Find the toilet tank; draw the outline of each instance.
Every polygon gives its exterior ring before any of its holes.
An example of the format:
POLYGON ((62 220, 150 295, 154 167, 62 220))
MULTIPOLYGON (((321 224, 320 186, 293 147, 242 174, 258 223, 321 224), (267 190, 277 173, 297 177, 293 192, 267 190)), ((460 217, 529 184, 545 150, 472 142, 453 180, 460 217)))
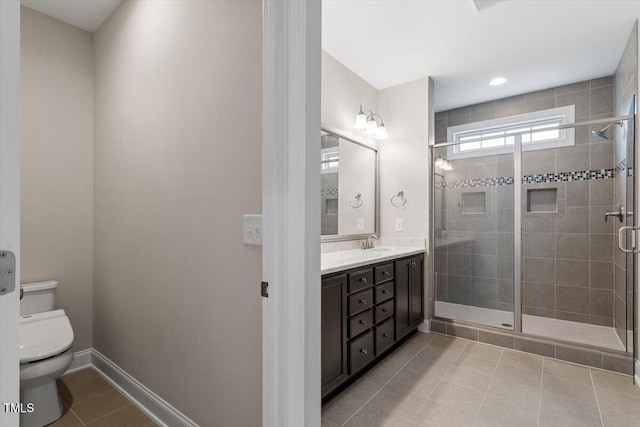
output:
POLYGON ((20 301, 20 316, 55 310, 55 292, 58 285, 58 281, 45 281, 43 282, 29 283, 21 285, 24 291, 23 297, 20 301))

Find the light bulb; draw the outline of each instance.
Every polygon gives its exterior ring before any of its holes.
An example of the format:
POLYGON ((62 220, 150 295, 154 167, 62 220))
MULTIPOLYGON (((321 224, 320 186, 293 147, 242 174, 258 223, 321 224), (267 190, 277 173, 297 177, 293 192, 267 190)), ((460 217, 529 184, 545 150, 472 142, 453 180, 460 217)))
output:
POLYGON ((376 139, 380 140, 384 140, 388 139, 388 134, 385 126, 384 123, 381 123, 381 124, 377 129, 375 136, 376 139))
POLYGON ((442 168, 444 166, 445 162, 445 160, 441 157, 437 157, 435 161, 435 166, 438 168, 442 168))
POLYGON ((367 123, 367 125, 365 133, 369 135, 375 135, 378 127, 376 122, 374 119, 370 119, 367 123))
POLYGON ((355 119, 354 128, 358 130, 363 130, 367 128, 367 122, 365 114, 361 111, 357 114, 357 115, 355 119))

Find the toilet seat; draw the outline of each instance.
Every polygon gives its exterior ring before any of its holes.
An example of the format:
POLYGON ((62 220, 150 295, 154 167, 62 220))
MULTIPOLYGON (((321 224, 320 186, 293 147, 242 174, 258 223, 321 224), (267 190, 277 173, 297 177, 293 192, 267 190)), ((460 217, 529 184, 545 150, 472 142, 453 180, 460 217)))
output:
POLYGON ((19 344, 20 364, 24 364, 45 359, 57 355, 66 351, 72 346, 74 338, 73 330, 64 310, 56 310, 52 311, 23 316, 20 319, 19 332, 19 344))

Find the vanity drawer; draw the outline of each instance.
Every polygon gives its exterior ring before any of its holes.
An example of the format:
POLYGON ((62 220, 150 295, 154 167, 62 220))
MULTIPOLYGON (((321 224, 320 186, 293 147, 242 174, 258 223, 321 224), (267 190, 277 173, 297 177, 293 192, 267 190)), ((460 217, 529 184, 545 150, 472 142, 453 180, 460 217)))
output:
POLYGON ((394 282, 390 282, 385 284, 376 286, 375 289, 375 300, 376 304, 378 304, 394 297, 394 282))
POLYGON ((375 345, 376 351, 376 355, 378 355, 391 346, 394 342, 394 324, 393 319, 389 319, 383 323, 376 326, 375 331, 376 342, 375 345))
POLYGON ((372 267, 367 269, 358 271, 350 274, 349 277, 349 292, 352 293, 371 286, 375 283, 373 281, 374 277, 372 267))
POLYGON ((352 316, 372 307, 373 307, 374 303, 374 292, 372 288, 368 290, 359 293, 348 297, 349 315, 352 316))
POLYGON ((375 267, 375 282, 376 284, 384 282, 393 278, 393 263, 389 263, 384 265, 375 267))
POLYGON ((369 310, 352 317, 349 321, 349 338, 353 338, 366 330, 371 328, 374 323, 374 310, 369 310))
POLYGON ((393 315, 394 311, 394 302, 395 301, 391 300, 386 302, 375 307, 375 323, 377 324, 387 319, 393 315))
POLYGON ((349 345, 350 374, 352 374, 359 370, 374 359, 374 332, 370 330, 356 339, 352 340, 349 345))

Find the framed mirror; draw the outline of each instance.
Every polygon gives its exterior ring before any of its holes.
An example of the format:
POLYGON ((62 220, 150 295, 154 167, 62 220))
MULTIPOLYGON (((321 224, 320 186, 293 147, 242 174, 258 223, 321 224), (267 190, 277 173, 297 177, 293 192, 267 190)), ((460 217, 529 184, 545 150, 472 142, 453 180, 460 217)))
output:
POLYGON ((323 242, 355 239, 359 239, 374 234, 378 235, 378 210, 378 154, 377 149, 363 142, 359 142, 323 128, 321 134, 321 233, 323 242))

